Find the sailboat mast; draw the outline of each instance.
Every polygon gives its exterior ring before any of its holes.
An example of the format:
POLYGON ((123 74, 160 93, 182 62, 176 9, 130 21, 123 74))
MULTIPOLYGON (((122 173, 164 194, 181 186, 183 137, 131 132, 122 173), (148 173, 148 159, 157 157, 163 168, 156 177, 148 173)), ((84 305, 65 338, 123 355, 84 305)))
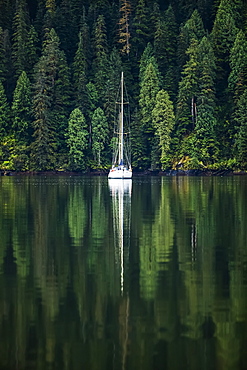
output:
POLYGON ((121 104, 120 121, 120 128, 119 126, 120 131, 119 151, 119 159, 121 164, 123 164, 123 134, 124 136, 123 129, 123 125, 124 113, 123 109, 124 103, 124 86, 123 75, 123 71, 121 74, 121 104))

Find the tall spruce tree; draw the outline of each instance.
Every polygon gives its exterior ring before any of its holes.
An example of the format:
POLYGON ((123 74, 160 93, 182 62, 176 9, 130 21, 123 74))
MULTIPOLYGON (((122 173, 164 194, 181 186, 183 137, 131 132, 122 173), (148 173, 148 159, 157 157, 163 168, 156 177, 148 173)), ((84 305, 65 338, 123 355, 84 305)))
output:
POLYGON ((16 87, 14 91, 13 98, 12 108, 13 122, 13 127, 16 138, 20 141, 25 141, 23 142, 29 143, 31 139, 31 123, 32 119, 31 112, 32 105, 31 100, 31 86, 30 81, 25 71, 23 71, 17 81, 16 87))
POLYGON ((69 83, 67 66, 64 54, 59 48, 59 40, 54 29, 50 30, 45 41, 41 57, 35 68, 34 101, 34 114, 35 118, 34 125, 34 142, 32 146, 33 158, 35 167, 42 169, 49 169, 56 161, 56 154, 55 150, 60 147, 63 140, 67 111, 69 103, 68 98, 69 83))
POLYGON ((229 88, 233 94, 235 102, 242 95, 247 86, 247 41, 244 33, 241 29, 238 33, 233 46, 230 53, 230 64, 231 70, 228 81, 229 83, 229 88))
POLYGON ((247 168, 247 89, 245 89, 245 90, 239 99, 237 103, 237 108, 235 114, 235 123, 238 129, 237 131, 235 143, 236 154, 236 158, 240 167, 241 168, 246 170, 247 168))
POLYGON ((147 66, 140 84, 140 94, 139 101, 141 117, 141 124, 143 135, 143 161, 146 167, 156 168, 157 162, 157 143, 154 136, 155 131, 153 121, 152 112, 156 102, 156 98, 157 94, 160 89, 160 82, 159 73, 156 61, 154 57, 153 57, 147 66))
POLYGON ((121 59, 119 53, 115 47, 110 55, 109 62, 108 81, 107 79, 103 101, 104 112, 109 123, 111 131, 113 129, 115 119, 116 103, 116 99, 117 91, 119 90, 122 67, 121 59))
POLYGON ((149 10, 146 4, 145 0, 138 0, 137 4, 135 8, 133 23, 133 30, 132 35, 133 33, 132 42, 132 47, 133 55, 138 59, 140 58, 148 41, 150 41, 149 24, 149 15, 148 17, 149 10))
POLYGON ((171 163, 171 159, 169 155, 170 146, 171 138, 171 133, 173 129, 175 122, 175 118, 173 105, 168 94, 165 90, 160 90, 156 97, 156 103, 152 112, 153 123, 156 131, 156 135, 158 136, 159 140, 159 146, 161 150, 160 160, 162 169, 168 168, 171 163))
POLYGON ((215 98, 215 72, 216 68, 214 54, 210 43, 207 37, 204 37, 199 45, 200 75, 198 102, 197 105, 197 117, 195 127, 195 141, 193 150, 194 150, 193 156, 197 161, 202 162, 207 166, 217 159, 218 152, 216 136, 216 114, 215 107, 216 109, 215 98))
POLYGON ((214 51, 217 70, 217 96, 219 100, 219 104, 227 101, 226 90, 227 86, 227 82, 230 71, 230 52, 234 43, 237 33, 237 29, 235 24, 233 8, 232 7, 232 0, 221 0, 216 15, 211 35, 212 44, 214 51))
POLYGON ((126 55, 128 56, 130 52, 130 45, 131 47, 130 40, 131 35, 130 32, 130 22, 131 8, 131 4, 129 0, 120 0, 120 9, 119 30, 119 37, 118 42, 121 46, 120 50, 122 54, 126 55))
POLYGON ((190 46, 187 51, 189 58, 184 67, 182 73, 182 78, 179 84, 178 101, 177 105, 176 118, 176 127, 177 135, 181 140, 181 136, 187 135, 192 132, 195 126, 197 111, 196 105, 197 103, 197 98, 199 94, 199 63, 198 42, 196 39, 192 39, 190 46))
POLYGON ((10 123, 9 106, 7 102, 7 98, 5 92, 2 82, 0 80, 0 137, 2 137, 9 131, 10 127, 10 123))
POLYGON ((178 30, 177 27, 175 17, 173 10, 170 5, 165 13, 165 17, 157 20, 156 24, 156 28, 154 38, 154 50, 160 72, 163 77, 164 85, 164 89, 168 92, 170 97, 174 100, 176 94, 178 79, 178 73, 176 63, 177 41, 176 43, 178 30))
POLYGON ((103 15, 99 15, 96 22, 94 32, 94 60, 93 64, 94 70, 94 79, 95 83, 98 93, 100 101, 102 102, 105 88, 106 81, 108 80, 109 63, 108 62, 109 57, 108 52, 108 48, 106 28, 105 19, 103 15))
POLYGON ((86 168, 85 153, 88 146, 88 136, 87 125, 83 114, 79 108, 75 108, 71 113, 69 118, 68 125, 67 143, 69 151, 69 163, 70 169, 78 171, 79 170, 83 170, 86 168))
POLYGON ((102 153, 105 147, 109 133, 108 127, 108 123, 103 110, 101 108, 97 108, 94 112, 92 118, 92 149, 95 160, 98 166, 100 167, 102 163, 102 153))
POLYGON ((15 74, 18 78, 22 71, 27 70, 27 58, 28 54, 26 49, 28 40, 29 32, 29 24, 30 22, 28 13, 27 8, 26 0, 18 0, 16 3, 16 11, 13 23, 13 30, 14 28, 13 37, 13 53, 12 51, 13 62, 15 69, 15 74))
POLYGON ((192 39, 197 40, 198 44, 205 35, 205 31, 203 23, 201 18, 200 15, 196 9, 192 14, 190 18, 181 28, 178 40, 177 62, 180 70, 181 71, 184 65, 188 59, 188 55, 186 52, 188 49, 191 43, 192 39))
POLYGON ((89 30, 86 21, 85 14, 84 12, 82 24, 79 35, 79 41, 77 50, 74 58, 73 69, 73 76, 75 91, 75 103, 77 107, 81 109, 82 113, 85 114, 87 105, 87 95, 86 86, 88 82, 89 53, 89 30))

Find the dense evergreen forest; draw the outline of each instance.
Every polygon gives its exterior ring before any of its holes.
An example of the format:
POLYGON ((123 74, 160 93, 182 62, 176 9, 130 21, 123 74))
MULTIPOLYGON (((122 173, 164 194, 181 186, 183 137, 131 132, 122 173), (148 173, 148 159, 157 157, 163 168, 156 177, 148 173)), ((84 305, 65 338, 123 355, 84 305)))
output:
POLYGON ((108 168, 111 163, 116 94, 120 80, 120 72, 124 71, 131 110, 131 141, 132 163, 135 170, 163 170, 171 168, 247 169, 247 43, 246 34, 247 2, 242 0, 29 0, 0 0, 0 168, 7 170, 64 170, 83 171, 108 168))

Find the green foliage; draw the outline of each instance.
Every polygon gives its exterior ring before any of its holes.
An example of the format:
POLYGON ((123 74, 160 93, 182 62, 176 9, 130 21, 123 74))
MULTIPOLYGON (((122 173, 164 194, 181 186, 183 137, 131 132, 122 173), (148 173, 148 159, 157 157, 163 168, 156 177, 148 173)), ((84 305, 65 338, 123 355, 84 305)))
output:
POLYGON ((143 151, 144 162, 146 162, 146 166, 156 167, 156 161, 157 157, 155 154, 157 151, 157 147, 155 144, 154 132, 155 132, 152 115, 152 112, 156 102, 156 98, 157 94, 160 89, 160 83, 159 74, 154 57, 153 57, 147 66, 143 76, 143 79, 140 84, 140 94, 139 101, 141 117, 141 128, 142 128, 144 144, 143 151), (150 156, 148 159, 148 155, 150 156))
POLYGON ((237 131, 236 138, 236 157, 238 161, 238 162, 243 169, 247 169, 247 89, 246 89, 238 101, 237 106, 235 121, 238 129, 237 131))
POLYGON ((138 0, 135 10, 135 13, 133 21, 133 34, 132 39, 133 51, 135 52, 136 56, 141 56, 146 45, 150 40, 149 27, 149 20, 148 9, 146 5, 145 0, 138 0))
POLYGON ((2 137, 8 130, 9 125, 10 121, 9 107, 3 85, 0 80, 0 137, 2 137))
POLYGON ((95 58, 93 63, 95 78, 95 83, 99 96, 101 102, 103 100, 104 94, 105 84, 108 78, 109 65, 108 56, 108 47, 106 29, 105 19, 103 15, 99 15, 96 22, 94 32, 94 54, 95 58))
POLYGON ((31 105, 32 107, 31 98, 31 86, 29 78, 27 76, 26 72, 23 71, 18 79, 16 87, 13 96, 12 110, 13 118, 13 127, 15 134, 19 141, 29 142, 31 138, 31 105))
POLYGON ((100 169, 102 162, 102 151, 104 150, 105 146, 109 133, 108 127, 108 123, 103 110, 101 108, 97 108, 93 113, 91 127, 92 125, 92 149, 94 156, 96 162, 100 169))
POLYGON ((25 171, 29 170, 29 151, 27 146, 25 143, 18 141, 14 135, 8 135, 0 140, 0 168, 6 170, 10 170, 25 171))
POLYGON ((88 77, 89 55, 89 30, 84 16, 83 21, 79 35, 79 41, 77 51, 76 50, 73 66, 73 75, 75 91, 75 100, 77 107, 79 107, 84 114, 86 110, 87 95, 86 86, 88 82, 88 77))
POLYGON ((28 40, 29 32, 28 26, 29 20, 28 14, 26 8, 26 0, 20 0, 17 2, 16 13, 14 19, 13 47, 13 51, 12 56, 16 74, 18 77, 22 71, 27 69, 27 51, 26 49, 28 40))
MULTIPOLYGON (((111 133, 113 128, 115 115, 115 104, 119 83, 119 75, 123 70, 132 114, 132 163, 134 168, 144 169, 160 167, 161 147, 153 120, 152 112, 155 106, 157 93, 162 89, 166 91, 173 103, 176 114, 176 124, 172 131, 169 153, 173 153, 173 161, 182 156, 189 157, 188 164, 212 166, 237 158, 239 162, 244 163, 236 153, 241 150, 239 131, 242 125, 239 113, 243 102, 242 98, 247 86, 247 47, 245 34, 247 11, 246 1, 238 0, 164 0, 143 0, 114 2, 107 0, 94 1, 84 0, 37 0, 33 2, 29 0, 0 0, 0 81, 4 84, 0 88, 0 137, 14 134, 18 145, 31 145, 25 155, 30 155, 31 168, 42 169, 64 168, 68 149, 66 135, 69 113, 78 107, 84 116, 87 130, 90 134, 89 147, 84 153, 84 165, 92 160, 92 118, 97 107, 103 108, 111 133), (30 101, 33 109, 30 113, 30 101)), ((111 143, 110 139, 105 142, 103 151, 105 158, 110 157, 111 143)))
POLYGON ((82 113, 79 108, 75 108, 71 113, 69 118, 68 125, 67 144, 69 151, 69 168, 76 171, 80 170, 84 170, 86 165, 85 158, 85 152, 88 146, 88 134, 84 115, 82 113))
POLYGON ((156 103, 152 112, 153 123, 156 130, 156 134, 158 135, 159 139, 159 145, 161 149, 161 155, 160 160, 162 167, 162 169, 166 169, 170 164, 169 152, 171 139, 171 133, 173 129, 175 122, 175 118, 173 105, 168 94, 165 90, 160 90, 156 97, 156 103))
POLYGON ((195 125, 196 117, 196 99, 199 93, 199 61, 198 42, 196 39, 192 39, 190 46, 187 51, 189 58, 184 67, 182 73, 182 78, 179 84, 178 100, 176 116, 176 121, 177 128, 176 128, 178 136, 182 135, 187 134, 193 130, 195 125))
POLYGON ((232 92, 234 96, 235 100, 236 100, 242 95, 243 91, 246 87, 247 83, 247 43, 246 36, 241 29, 238 33, 233 46, 230 53, 230 64, 231 70, 228 81, 229 81, 229 88, 232 92))

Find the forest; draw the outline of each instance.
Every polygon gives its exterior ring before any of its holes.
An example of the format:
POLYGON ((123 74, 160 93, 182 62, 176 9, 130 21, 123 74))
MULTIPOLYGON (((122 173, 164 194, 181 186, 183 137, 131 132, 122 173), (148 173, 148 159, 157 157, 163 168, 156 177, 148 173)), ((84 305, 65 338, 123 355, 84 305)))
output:
POLYGON ((217 169, 247 170, 247 2, 243 0, 35 0, 0 0, 0 169, 14 171, 79 171, 106 170, 111 167, 116 96, 120 80, 120 75, 123 70, 130 106, 131 146, 132 164, 134 171, 152 171, 172 169, 217 169))

